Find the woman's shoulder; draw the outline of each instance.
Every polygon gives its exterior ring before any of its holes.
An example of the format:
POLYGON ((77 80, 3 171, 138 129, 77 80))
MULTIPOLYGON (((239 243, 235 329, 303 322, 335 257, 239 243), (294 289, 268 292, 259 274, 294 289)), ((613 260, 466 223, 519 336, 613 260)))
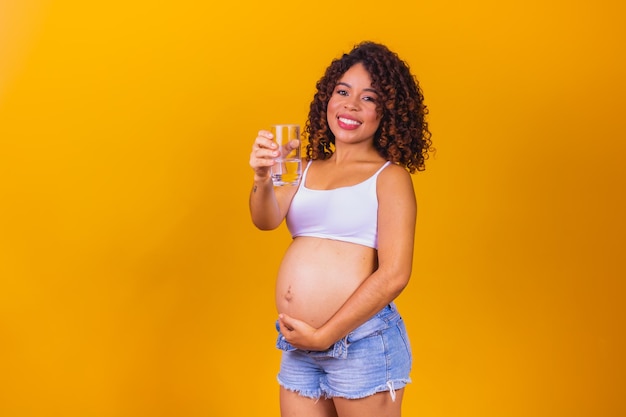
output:
POLYGON ((384 164, 388 165, 381 171, 381 176, 387 177, 395 179, 400 178, 409 178, 410 180, 410 175, 408 171, 403 167, 395 163, 389 161, 384 164))
POLYGON ((392 162, 391 162, 381 171, 378 177, 378 187, 384 189, 392 189, 396 190, 408 187, 412 188, 412 182, 410 173, 403 167, 392 162))

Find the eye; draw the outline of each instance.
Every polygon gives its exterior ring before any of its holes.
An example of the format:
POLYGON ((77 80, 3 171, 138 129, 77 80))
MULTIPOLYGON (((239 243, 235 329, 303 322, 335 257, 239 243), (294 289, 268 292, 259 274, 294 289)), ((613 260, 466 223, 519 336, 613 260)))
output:
POLYGON ((336 94, 342 95, 343 96, 347 96, 348 94, 347 90, 343 89, 336 89, 336 94))
POLYGON ((376 103, 378 101, 377 97, 373 96, 364 96, 363 99, 365 101, 376 103))

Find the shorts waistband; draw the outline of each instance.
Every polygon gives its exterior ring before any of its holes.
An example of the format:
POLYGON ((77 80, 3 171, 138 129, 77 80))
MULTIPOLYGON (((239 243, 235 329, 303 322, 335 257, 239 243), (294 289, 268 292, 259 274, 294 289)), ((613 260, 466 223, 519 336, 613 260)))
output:
MULTIPOLYGON (((322 357, 347 358, 348 348, 350 344, 384 330, 396 323, 400 319, 400 315, 394 303, 392 302, 386 306, 370 319, 341 339, 328 349, 324 351, 302 351, 314 357, 322 357)), ((284 351, 293 351, 298 350, 289 343, 280 332, 278 322, 276 320, 276 328, 279 333, 276 344, 277 348, 284 351)))

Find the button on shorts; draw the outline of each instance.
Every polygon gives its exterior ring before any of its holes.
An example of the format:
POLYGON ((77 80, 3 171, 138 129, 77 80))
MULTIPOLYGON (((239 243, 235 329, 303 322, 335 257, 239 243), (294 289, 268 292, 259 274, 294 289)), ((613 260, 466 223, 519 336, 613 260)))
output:
POLYGON ((309 351, 297 349, 290 345, 279 331, 276 347, 283 351, 279 373, 277 378, 280 385, 303 396, 316 399, 323 396, 327 398, 340 397, 351 399, 363 398, 379 392, 389 391, 395 400, 395 390, 402 388, 411 382, 409 375, 411 370, 412 360, 411 348, 404 323, 394 303, 387 306, 368 321, 359 327, 325 351, 309 351))

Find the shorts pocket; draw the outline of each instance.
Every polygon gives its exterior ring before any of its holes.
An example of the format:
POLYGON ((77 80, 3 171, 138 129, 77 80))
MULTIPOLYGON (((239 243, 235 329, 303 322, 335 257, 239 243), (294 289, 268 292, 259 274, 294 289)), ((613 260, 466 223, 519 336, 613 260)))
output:
POLYGON ((276 329, 278 332, 278 334, 276 342, 276 348, 280 350, 287 351, 292 351, 296 350, 296 348, 292 346, 289 342, 287 342, 283 335, 280 331, 280 328, 277 320, 275 324, 276 329))
POLYGON ((389 327, 389 324, 385 321, 375 316, 374 317, 348 334, 347 338, 347 342, 350 344, 371 336, 378 334, 389 327))
POLYGON ((411 345, 409 340, 407 331, 403 320, 402 319, 398 321, 397 326, 401 337, 405 345, 408 355, 409 360, 412 364, 412 352, 411 345))

